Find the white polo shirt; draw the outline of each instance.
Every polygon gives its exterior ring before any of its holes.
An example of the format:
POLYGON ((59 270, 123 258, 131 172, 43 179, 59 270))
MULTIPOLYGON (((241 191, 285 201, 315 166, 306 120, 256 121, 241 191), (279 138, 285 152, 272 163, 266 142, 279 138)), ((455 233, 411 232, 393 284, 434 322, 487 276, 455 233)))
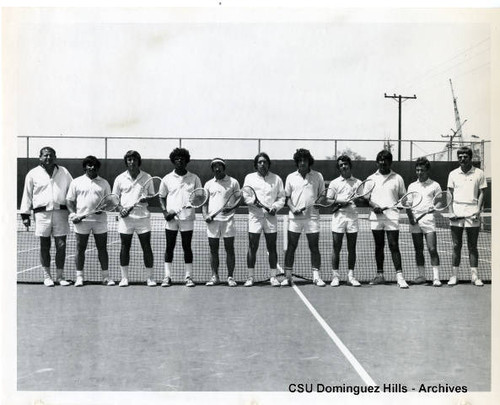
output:
MULTIPOLYGON (((345 201, 347 200, 361 183, 360 180, 352 176, 346 179, 341 175, 330 182, 329 189, 334 190, 337 196, 337 199, 345 201)), ((350 213, 356 213, 355 207, 357 206, 355 204, 352 200, 347 206, 343 207, 338 210, 339 212, 350 213)))
POLYGON ((25 181, 22 200, 20 208, 20 213, 26 214, 30 214, 31 209, 42 207, 46 207, 47 212, 58 209, 60 205, 66 205, 66 196, 69 186, 73 179, 71 175, 66 168, 56 165, 51 177, 47 172, 43 166, 39 165, 28 172, 26 176, 25 181))
POLYGON ((428 209, 432 207, 432 201, 435 196, 442 191, 440 185, 435 181, 429 178, 426 181, 422 182, 418 180, 410 184, 408 188, 408 192, 418 192, 422 197, 420 204, 415 207, 412 211, 414 216, 418 216, 423 213, 428 211, 428 209))
MULTIPOLYGON (((188 205, 191 192, 198 188, 202 187, 201 182, 198 176, 188 171, 185 175, 178 175, 174 170, 163 177, 160 187, 159 195, 162 199, 166 197, 166 207, 167 211, 171 210, 176 211, 180 210, 184 206, 188 205)), ((195 220, 195 209, 183 209, 178 216, 179 220, 195 220)))
MULTIPOLYGON (((400 175, 391 170, 389 174, 385 175, 382 174, 378 171, 371 175, 367 179, 371 179, 375 182, 375 186, 370 195, 370 200, 382 208, 393 206, 406 192, 404 181, 400 175)), ((389 209, 384 210, 384 214, 378 216, 372 211, 369 218, 371 220, 381 219, 385 216, 387 219, 394 220, 399 220, 399 212, 397 208, 389 209)))
MULTIPOLYGON (((312 170, 303 177, 297 170, 287 176, 285 183, 285 193, 286 197, 290 198, 293 205, 299 209, 304 207, 308 204, 313 202, 325 188, 324 180, 322 174, 316 171, 312 170)), ((300 216, 295 216, 290 210, 289 217, 291 219, 299 220, 306 219, 319 219, 319 210, 311 206, 300 216)))
MULTIPOLYGON (((255 172, 247 175, 244 180, 244 186, 249 186, 254 189, 260 202, 267 207, 276 209, 276 211, 284 207, 285 199, 285 193, 283 183, 280 177, 274 173, 270 172, 264 177, 257 172, 255 172)), ((249 205, 248 208, 250 215, 256 218, 264 218, 266 211, 254 205, 249 205)))
MULTIPOLYGON (((204 188, 209 192, 208 209, 208 213, 209 215, 221 208, 232 193, 241 190, 238 181, 227 175, 222 179, 218 181, 215 177, 205 183, 204 188)), ((220 212, 214 219, 220 221, 228 221, 234 217, 234 210, 229 213, 220 212)))
POLYGON ((141 194, 142 186, 152 177, 147 173, 141 170, 140 170, 136 178, 134 179, 127 170, 116 177, 113 186, 112 194, 117 194, 120 198, 120 202, 123 207, 128 208, 134 206, 128 217, 137 219, 150 217, 150 211, 147 209, 148 203, 139 203, 134 207, 141 194))
POLYGON ((450 172, 448 179, 448 188, 453 189, 453 209, 456 215, 464 216, 474 213, 477 209, 479 190, 487 188, 487 184, 484 172, 480 169, 473 166, 467 173, 464 173, 460 167, 450 172))
MULTIPOLYGON (((109 182, 98 175, 95 179, 91 179, 85 174, 71 181, 67 195, 67 201, 76 201, 76 214, 78 215, 85 214, 95 209, 103 197, 111 193, 109 182)), ((92 214, 87 217, 88 221, 107 222, 107 215, 103 214, 98 215, 92 214)))

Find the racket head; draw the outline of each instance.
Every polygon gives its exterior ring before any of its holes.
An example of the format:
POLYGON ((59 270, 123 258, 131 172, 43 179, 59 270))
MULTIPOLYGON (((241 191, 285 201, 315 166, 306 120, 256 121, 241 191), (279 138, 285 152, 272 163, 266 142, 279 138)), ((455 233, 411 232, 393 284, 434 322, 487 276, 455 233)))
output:
POLYGON ((453 195, 448 191, 441 191, 433 198, 432 203, 433 206, 436 211, 443 211, 447 209, 451 204, 453 200, 453 195))
POLYGON ((242 187, 241 192, 242 197, 247 205, 250 204, 254 205, 257 200, 257 196, 255 190, 250 186, 246 186, 242 187))
POLYGON ((147 198, 152 198, 158 195, 160 190, 160 187, 162 180, 161 178, 157 176, 153 176, 145 182, 143 186, 141 187, 140 198, 138 199, 147 198))
POLYGON ((228 196, 223 205, 212 213, 209 215, 213 218, 216 216, 226 208, 231 209, 236 207, 239 203, 242 197, 242 193, 241 190, 236 190, 238 191, 234 191, 228 196))
POLYGON ((316 199, 313 205, 317 205, 323 207, 328 207, 334 204, 336 200, 337 196, 335 190, 328 188, 323 191, 316 199))
POLYGON ((413 191, 415 192, 409 192, 404 195, 398 202, 397 206, 399 206, 405 209, 410 209, 414 208, 419 205, 422 199, 422 197, 420 193, 413 191))
POLYGON ((94 212, 102 211, 111 212, 115 211, 116 209, 120 204, 120 199, 118 195, 114 194, 110 194, 105 196, 104 196, 96 207, 93 211, 94 212))
POLYGON ((357 186, 357 187, 354 192, 354 198, 358 198, 363 197, 371 193, 375 186, 375 181, 371 179, 367 179, 357 186))
POLYGON ((208 201, 209 195, 208 191, 206 189, 202 188, 198 188, 194 190, 193 190, 189 196, 189 206, 193 208, 198 208, 204 205, 208 201))

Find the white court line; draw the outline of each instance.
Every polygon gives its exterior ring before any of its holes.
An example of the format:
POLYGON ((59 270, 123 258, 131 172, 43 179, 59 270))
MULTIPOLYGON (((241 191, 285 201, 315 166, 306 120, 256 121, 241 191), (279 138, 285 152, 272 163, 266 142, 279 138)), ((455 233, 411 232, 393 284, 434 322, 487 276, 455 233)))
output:
POLYGON ((17 254, 31 252, 29 251, 38 250, 40 249, 37 247, 34 248, 20 251, 17 251, 17 254))
POLYGON ((366 385, 373 386, 377 385, 375 382, 366 371, 354 356, 335 333, 307 299, 302 293, 298 287, 294 283, 292 286, 295 291, 316 319, 339 349, 345 357, 350 363, 365 383, 366 385))
MULTIPOLYGON (((25 272, 31 271, 42 267, 41 264, 24 270, 18 271, 17 274, 21 274, 25 272)), ((117 243, 121 240, 118 239, 116 240, 108 243, 107 246, 117 243)), ((66 259, 71 258, 77 256, 74 254, 72 255, 68 255, 67 254, 66 259)), ((92 251, 97 250, 97 248, 94 248, 90 249, 85 251, 92 251)), ((51 264, 55 263, 55 259, 53 259, 52 261, 51 259, 51 264)))

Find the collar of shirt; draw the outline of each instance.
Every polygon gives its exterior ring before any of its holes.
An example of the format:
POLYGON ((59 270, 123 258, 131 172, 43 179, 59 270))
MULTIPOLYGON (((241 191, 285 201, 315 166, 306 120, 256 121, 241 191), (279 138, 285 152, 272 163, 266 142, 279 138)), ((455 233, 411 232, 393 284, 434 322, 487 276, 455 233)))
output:
POLYGON ((125 176, 132 182, 136 182, 140 180, 141 178, 145 176, 145 172, 144 172, 141 170, 140 169, 138 174, 134 179, 128 170, 126 171, 125 172, 125 176))
POLYGON ((187 172, 183 175, 180 175, 175 172, 175 170, 174 170, 170 173, 172 173, 172 177, 173 176, 180 179, 184 178, 190 174, 190 172, 189 171, 185 171, 187 172))
POLYGON ((470 170, 464 173, 461 167, 458 168, 458 173, 465 176, 474 174, 476 170, 476 167, 474 166, 472 166, 470 170))
POLYGON ((52 178, 53 177, 57 174, 59 170, 59 167, 56 163, 54 166, 54 170, 52 174, 53 175, 49 175, 49 174, 45 167, 41 164, 40 163, 39 167, 43 173, 45 173, 48 177, 52 178))

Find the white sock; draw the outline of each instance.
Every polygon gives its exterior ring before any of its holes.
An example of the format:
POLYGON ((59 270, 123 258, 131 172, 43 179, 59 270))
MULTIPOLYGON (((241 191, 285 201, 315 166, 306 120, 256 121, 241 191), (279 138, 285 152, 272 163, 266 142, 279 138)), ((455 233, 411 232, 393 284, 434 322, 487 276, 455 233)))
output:
POLYGON ((433 266, 433 276, 434 280, 439 280, 439 267, 437 266, 433 266))
POLYGON ((404 280, 403 273, 401 272, 397 272, 397 279, 400 280, 404 280))
POLYGON ((168 277, 170 278, 171 276, 172 263, 165 262, 164 265, 164 272, 165 278, 168 277))
POLYGON ((313 274, 313 280, 319 279, 320 278, 319 274, 319 270, 318 269, 314 269, 312 270, 313 274))
POLYGON ((82 271, 78 271, 77 269, 76 273, 76 277, 79 278, 83 278, 83 269, 82 271))
POLYGON ((122 278, 128 279, 128 266, 121 266, 121 270, 122 278))
POLYGON ((335 277, 340 278, 340 274, 339 274, 338 270, 333 270, 333 277, 335 277))
POLYGON ((153 279, 152 278, 153 268, 146 268, 147 280, 153 279))
POLYGON ((44 278, 51 278, 50 267, 42 267, 44 272, 44 278))
POLYGON ((249 277, 253 278, 254 276, 254 268, 248 268, 248 277, 251 278, 249 277))
POLYGON ((471 277, 474 278, 478 278, 478 268, 475 267, 471 267, 471 277))
POLYGON ((349 280, 354 279, 354 275, 353 270, 348 270, 348 278, 349 280))
POLYGON ((104 270, 100 273, 102 273, 102 279, 104 280, 109 278, 109 270, 104 270))
POLYGON ((185 278, 191 277, 192 267, 193 269, 193 264, 191 263, 185 263, 185 278))
POLYGON ((423 266, 418 266, 418 270, 419 276, 425 277, 425 267, 423 266))

